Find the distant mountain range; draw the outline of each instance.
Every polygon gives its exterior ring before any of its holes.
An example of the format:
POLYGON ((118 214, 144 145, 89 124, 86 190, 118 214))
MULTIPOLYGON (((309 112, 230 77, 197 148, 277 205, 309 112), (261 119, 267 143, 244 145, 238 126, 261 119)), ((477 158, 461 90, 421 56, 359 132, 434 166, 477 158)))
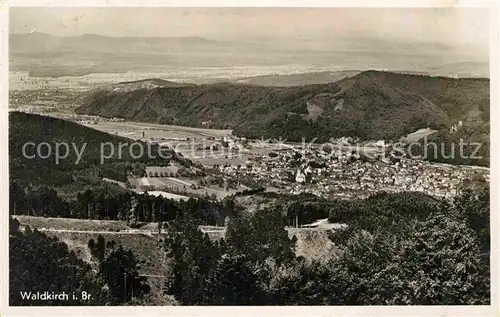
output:
POLYGON ((62 53, 75 51, 111 53, 124 52, 122 53, 139 52, 151 52, 150 49, 159 49, 163 48, 167 51, 173 49, 181 49, 184 47, 194 46, 207 48, 211 46, 215 46, 219 47, 221 44, 214 41, 199 37, 111 37, 93 34, 87 34, 79 36, 62 37, 54 36, 44 33, 35 32, 23 34, 11 34, 9 37, 9 48, 12 53, 21 52, 29 54, 34 54, 54 51, 62 53))
POLYGON ((361 72, 360 71, 352 70, 348 70, 344 71, 330 71, 316 72, 293 74, 277 74, 256 76, 236 79, 234 80, 229 80, 229 82, 251 85, 274 86, 298 86, 312 84, 321 84, 334 82, 342 79, 346 77, 353 76, 361 72))
POLYGON ((450 127, 459 121, 481 123, 489 123, 489 79, 459 79, 374 71, 366 71, 351 77, 347 77, 333 83, 285 87, 258 86, 246 84, 224 83, 204 85, 184 85, 176 87, 159 85, 134 89, 119 89, 120 85, 96 90, 81 97, 82 106, 76 109, 76 113, 112 117, 121 117, 128 120, 194 126, 208 126, 233 129, 236 134, 249 137, 282 137, 292 141, 316 138, 325 141, 332 137, 353 136, 363 139, 395 139, 421 128, 429 127, 438 130, 450 127))

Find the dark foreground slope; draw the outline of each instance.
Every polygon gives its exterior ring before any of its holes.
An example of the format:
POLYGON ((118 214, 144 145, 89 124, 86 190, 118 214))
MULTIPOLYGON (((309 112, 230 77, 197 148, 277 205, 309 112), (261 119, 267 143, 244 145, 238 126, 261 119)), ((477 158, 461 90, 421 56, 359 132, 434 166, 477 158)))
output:
POLYGON ((281 137, 293 140, 316 137, 322 140, 342 136, 353 136, 365 139, 393 139, 423 127, 438 129, 451 126, 461 119, 489 121, 489 79, 457 79, 368 71, 334 83, 289 87, 269 87, 233 84, 229 83, 186 87, 163 87, 130 91, 103 89, 95 91, 83 98, 82 106, 75 111, 80 114, 89 114, 107 117, 121 117, 129 120, 193 126, 201 126, 203 122, 213 127, 234 129, 236 134, 251 137, 281 137))

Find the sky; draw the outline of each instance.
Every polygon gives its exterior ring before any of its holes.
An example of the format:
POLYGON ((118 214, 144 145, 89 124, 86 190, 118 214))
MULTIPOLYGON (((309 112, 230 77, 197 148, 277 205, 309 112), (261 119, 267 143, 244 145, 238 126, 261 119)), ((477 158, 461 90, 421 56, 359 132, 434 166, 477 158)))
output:
POLYGON ((216 40, 297 39, 305 38, 323 41, 339 39, 364 40, 404 41, 416 43, 437 43, 454 46, 468 46, 483 52, 488 51, 488 13, 487 9, 458 8, 302 8, 46 8, 10 8, 10 33, 25 33, 36 31, 62 36, 71 36, 89 33, 113 36, 146 36, 167 37, 198 36, 216 40))

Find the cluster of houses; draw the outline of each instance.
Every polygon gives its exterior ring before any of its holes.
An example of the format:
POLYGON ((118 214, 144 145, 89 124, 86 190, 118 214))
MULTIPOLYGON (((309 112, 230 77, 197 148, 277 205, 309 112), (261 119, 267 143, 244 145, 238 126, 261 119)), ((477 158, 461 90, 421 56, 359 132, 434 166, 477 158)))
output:
POLYGON ((362 155, 352 153, 348 151, 325 152, 317 149, 290 149, 278 151, 249 160, 246 165, 236 166, 228 164, 218 166, 218 170, 225 175, 239 178, 248 177, 264 186, 278 188, 293 194, 307 192, 326 197, 362 196, 379 191, 420 191, 434 196, 449 197, 454 195, 461 183, 473 180, 485 182, 489 181, 489 169, 430 163, 425 161, 406 158, 395 158, 391 156, 380 156, 376 159, 365 160, 362 155))

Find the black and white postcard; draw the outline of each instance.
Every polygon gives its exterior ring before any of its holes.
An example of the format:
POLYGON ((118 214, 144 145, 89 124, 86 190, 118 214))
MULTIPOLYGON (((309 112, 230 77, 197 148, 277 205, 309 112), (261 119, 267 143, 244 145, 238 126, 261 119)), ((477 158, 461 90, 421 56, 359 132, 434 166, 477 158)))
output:
MULTIPOLYGON (((166 316, 186 307, 219 309, 217 315, 266 314, 272 308, 296 309, 304 314, 350 315, 356 307, 366 315, 456 315, 464 308, 464 314, 494 315, 498 313, 497 217, 493 211, 496 190, 490 168, 495 164, 490 129, 498 102, 496 73, 498 34, 494 1, 478 6, 395 7, 239 6, 223 3, 219 6, 126 3, 21 5, 4 5, 3 17, 8 17, 3 36, 5 92, 3 157, 4 207, 3 227, 5 308, 6 315, 43 313, 45 308, 78 314, 100 308, 105 315, 137 314, 136 309, 167 309, 166 316), (403 310, 390 312, 394 305, 403 310)), ((279 314, 292 315, 292 309, 279 314)))

